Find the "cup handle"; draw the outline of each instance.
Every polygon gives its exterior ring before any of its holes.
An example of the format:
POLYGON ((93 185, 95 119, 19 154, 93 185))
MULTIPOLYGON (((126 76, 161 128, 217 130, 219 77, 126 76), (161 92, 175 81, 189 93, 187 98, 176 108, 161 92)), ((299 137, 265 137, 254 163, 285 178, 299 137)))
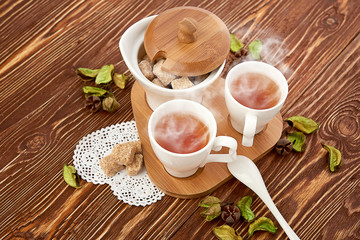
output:
POLYGON ((213 145, 212 150, 216 151, 220 151, 223 147, 228 147, 229 149, 229 153, 227 154, 211 154, 204 160, 200 166, 200 167, 204 167, 206 163, 215 162, 222 162, 226 163, 231 162, 233 161, 233 157, 236 156, 237 152, 237 142, 234 138, 226 136, 220 136, 216 137, 213 145))
POLYGON ((251 147, 253 145, 253 141, 256 129, 257 121, 257 116, 255 115, 250 114, 246 114, 244 128, 243 132, 242 145, 247 147, 251 147))

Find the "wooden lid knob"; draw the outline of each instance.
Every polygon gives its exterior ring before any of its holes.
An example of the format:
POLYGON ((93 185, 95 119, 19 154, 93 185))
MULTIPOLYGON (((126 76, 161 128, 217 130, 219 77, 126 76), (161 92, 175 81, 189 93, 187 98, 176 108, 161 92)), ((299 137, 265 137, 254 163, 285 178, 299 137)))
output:
POLYGON ((144 43, 145 51, 152 61, 161 57, 166 59, 162 67, 163 70, 180 76, 197 76, 211 72, 222 64, 228 55, 230 48, 230 36, 229 31, 224 23, 214 14, 206 10, 195 7, 178 7, 164 11, 154 18, 147 28, 144 37, 144 43))
POLYGON ((188 17, 184 17, 178 24, 178 40, 183 43, 190 43, 195 41, 196 39, 197 27, 197 23, 195 19, 188 17))

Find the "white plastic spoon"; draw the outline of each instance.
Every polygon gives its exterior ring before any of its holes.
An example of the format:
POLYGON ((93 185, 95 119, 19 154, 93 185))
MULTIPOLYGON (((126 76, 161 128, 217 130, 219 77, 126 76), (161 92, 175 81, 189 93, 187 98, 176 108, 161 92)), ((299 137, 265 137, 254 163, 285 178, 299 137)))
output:
POLYGON ((300 240, 300 239, 288 224, 279 211, 272 200, 268 192, 262 177, 258 169, 252 160, 244 156, 238 155, 234 158, 234 161, 228 163, 228 168, 232 175, 244 184, 255 192, 262 200, 272 213, 282 228, 289 238, 291 240, 300 240))

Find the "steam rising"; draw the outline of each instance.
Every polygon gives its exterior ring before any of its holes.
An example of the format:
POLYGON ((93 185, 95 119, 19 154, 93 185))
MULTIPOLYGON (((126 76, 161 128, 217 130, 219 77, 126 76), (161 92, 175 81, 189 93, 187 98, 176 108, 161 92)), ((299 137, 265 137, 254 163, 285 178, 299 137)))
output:
MULTIPOLYGON (((293 70, 286 64, 285 60, 286 56, 289 52, 289 51, 285 45, 284 41, 278 37, 273 37, 265 39, 261 39, 263 44, 262 50, 261 53, 262 61, 263 61, 279 69, 283 74, 287 79, 293 72, 293 70)), ((246 59, 238 59, 232 62, 231 66, 230 64, 229 70, 233 67, 241 62, 253 60, 250 54, 249 54, 244 58, 246 59)))
MULTIPOLYGON (((206 138, 209 136, 207 126, 202 138, 196 139, 191 138, 191 142, 187 143, 185 140, 190 138, 184 137, 191 132, 195 132, 199 131, 197 128, 198 124, 197 120, 192 118, 187 118, 180 125, 175 114, 169 114, 169 119, 161 118, 157 124, 161 126, 167 125, 167 127, 156 127, 155 136, 156 141, 161 145, 171 143, 174 148, 173 150, 168 150, 172 152, 181 152, 184 145, 197 146, 202 142, 207 142, 206 138)), ((283 40, 277 37, 272 37, 265 39, 261 39, 263 43, 263 47, 261 53, 262 61, 274 66, 282 72, 287 79, 294 72, 286 62, 286 57, 289 52, 285 45, 283 40)), ((210 110, 219 124, 227 120, 227 115, 223 114, 224 110, 220 104, 218 104, 219 99, 224 99, 224 82, 221 78, 221 82, 217 84, 212 84, 208 89, 201 93, 195 92, 192 100, 199 102, 200 95, 203 95, 203 99, 201 103, 210 110)), ((240 62, 253 60, 249 53, 246 58, 233 61, 229 67, 228 71, 234 66, 240 63, 240 62)), ((257 86, 252 86, 249 91, 253 91, 257 86)), ((223 75, 222 78, 227 76, 223 75)))
POLYGON ((278 38, 272 37, 274 38, 269 38, 264 40, 263 42, 263 46, 262 53, 263 61, 269 64, 274 66, 280 70, 286 78, 290 76, 293 72, 293 70, 286 64, 285 60, 286 56, 289 52, 289 51, 285 45, 284 47, 284 41, 278 38))
POLYGON ((198 119, 190 114, 177 113, 175 114, 168 114, 163 117, 156 123, 154 136, 156 140, 161 146, 169 151, 177 153, 189 153, 197 151, 204 147, 207 143, 209 139, 209 130, 207 126, 198 119))
POLYGON ((245 106, 256 109, 266 109, 272 107, 276 105, 280 98, 280 92, 279 88, 273 80, 266 76, 262 74, 254 73, 247 73, 241 75, 231 83, 230 91, 234 98, 240 103, 245 106))

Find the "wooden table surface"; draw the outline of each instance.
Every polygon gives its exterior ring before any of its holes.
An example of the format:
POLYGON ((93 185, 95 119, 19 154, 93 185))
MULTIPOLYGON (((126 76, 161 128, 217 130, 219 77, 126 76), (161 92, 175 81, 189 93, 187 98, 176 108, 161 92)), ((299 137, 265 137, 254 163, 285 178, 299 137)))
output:
MULTIPOLYGON (((301 239, 360 239, 360 135, 360 20, 360 5, 358 0, 299 0, 189 1, 128 1, 115 1, 93 0, 71 1, 29 0, 0 1, 0 208, 0 239, 216 239, 211 229, 222 224, 221 219, 206 223, 200 215, 199 199, 186 200, 165 196, 159 201, 146 207, 131 206, 117 199, 107 185, 97 185, 81 180, 82 189, 74 189, 65 183, 62 176, 62 165, 71 163, 75 147, 81 138, 99 129, 118 123, 134 119, 130 99, 131 87, 135 81, 132 77, 126 90, 115 89, 115 94, 121 105, 120 109, 112 114, 101 112, 93 114, 84 108, 84 98, 81 88, 84 84, 74 72, 79 67, 97 68, 110 63, 114 64, 116 72, 130 74, 119 51, 118 42, 125 30, 140 19, 177 6, 197 6, 213 12, 224 21, 229 30, 247 44, 256 39, 261 39, 266 47, 262 54, 265 61, 277 66, 288 79, 289 94, 281 113, 284 118, 296 115, 308 116, 321 124, 320 129, 307 137, 307 147, 304 153, 292 153, 288 156, 279 156, 273 150, 256 163, 260 170, 272 198, 282 214, 301 239), (321 143, 335 146, 342 152, 343 164, 337 172, 331 173, 328 167, 326 151, 322 149, 321 143)), ((248 188, 233 178, 211 194, 225 201, 238 201, 242 196, 253 194, 253 210, 257 215, 271 218, 279 228, 276 234, 257 232, 252 239, 287 239, 285 234, 263 202, 248 188)), ((242 237, 247 238, 249 222, 241 221, 233 226, 242 237)))

